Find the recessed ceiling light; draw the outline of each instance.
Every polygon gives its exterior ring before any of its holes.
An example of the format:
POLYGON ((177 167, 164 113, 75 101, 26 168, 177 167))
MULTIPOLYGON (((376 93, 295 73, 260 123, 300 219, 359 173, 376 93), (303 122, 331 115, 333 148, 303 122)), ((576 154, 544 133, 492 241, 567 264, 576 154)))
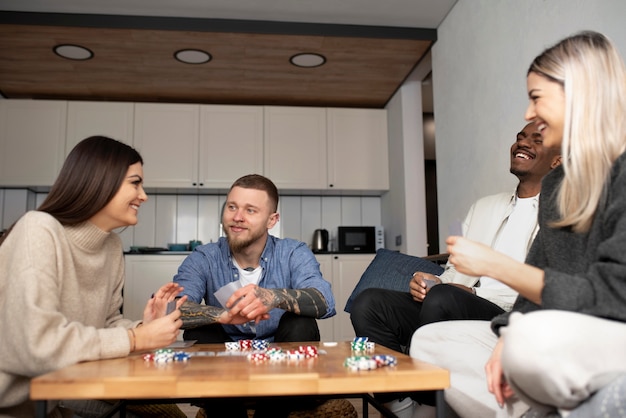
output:
POLYGON ((322 65, 326 62, 326 58, 322 55, 315 53, 302 53, 292 56, 290 59, 291 64, 299 67, 303 67, 310 68, 317 67, 322 65))
POLYGON ((66 44, 61 44, 63 45, 58 45, 53 48, 54 53, 64 58, 72 60, 79 60, 79 61, 92 59, 94 55, 92 51, 87 48, 78 45, 66 44))
POLYGON ((202 64, 210 61, 212 58, 210 54, 204 51, 195 49, 184 49, 176 52, 174 54, 175 59, 181 62, 189 64, 202 64))

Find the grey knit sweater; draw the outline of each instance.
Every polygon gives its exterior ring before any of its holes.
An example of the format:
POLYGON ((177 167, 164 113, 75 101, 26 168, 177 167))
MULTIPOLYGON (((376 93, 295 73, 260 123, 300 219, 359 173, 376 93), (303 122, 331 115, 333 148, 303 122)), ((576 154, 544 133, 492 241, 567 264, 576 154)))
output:
POLYGON ((47 213, 31 211, 21 218, 0 247, 0 383, 0 416, 32 416, 34 411, 28 397, 30 378, 82 361, 126 356, 131 350, 126 328, 135 325, 120 314, 124 276, 124 265, 121 241, 117 234, 105 232, 88 222, 75 226, 63 226, 47 213))
MULTIPOLYGON (((554 168, 543 180, 539 206, 539 232, 526 259, 527 263, 543 269, 545 273, 545 284, 542 293, 542 306, 537 305, 519 295, 514 305, 513 311, 527 312, 540 309, 552 309, 572 311, 620 321, 626 322, 626 152, 618 158, 613 166, 609 183, 605 190, 604 197, 597 210, 591 229, 585 234, 574 233, 570 228, 551 228, 547 223, 558 218, 556 198, 559 187, 564 175, 563 167, 554 168)), ((509 312, 492 319, 492 328, 497 334, 499 328, 508 323, 509 312)))

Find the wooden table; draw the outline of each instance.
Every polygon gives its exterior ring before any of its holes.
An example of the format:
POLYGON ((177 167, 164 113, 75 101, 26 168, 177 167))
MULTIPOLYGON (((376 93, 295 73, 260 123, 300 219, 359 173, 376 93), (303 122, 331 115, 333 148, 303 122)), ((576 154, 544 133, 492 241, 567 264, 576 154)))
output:
POLYGON ((377 345, 373 354, 390 354, 396 357, 397 365, 366 371, 352 371, 344 366, 344 360, 352 354, 349 342, 340 342, 333 346, 316 343, 275 343, 270 346, 285 349, 294 349, 301 345, 312 345, 318 347, 319 357, 295 361, 253 363, 244 356, 226 356, 224 344, 201 344, 182 349, 188 353, 203 352, 201 356, 192 356, 189 361, 160 364, 145 361, 141 352, 122 358, 79 363, 32 379, 30 390, 31 399, 37 402, 37 416, 45 416, 46 400, 73 399, 112 399, 135 400, 168 399, 197 399, 217 397, 246 397, 320 395, 352 395, 371 402, 373 398, 368 394, 380 392, 401 392, 433 390, 437 392, 438 416, 443 416, 443 390, 449 386, 449 372, 445 370, 377 345))

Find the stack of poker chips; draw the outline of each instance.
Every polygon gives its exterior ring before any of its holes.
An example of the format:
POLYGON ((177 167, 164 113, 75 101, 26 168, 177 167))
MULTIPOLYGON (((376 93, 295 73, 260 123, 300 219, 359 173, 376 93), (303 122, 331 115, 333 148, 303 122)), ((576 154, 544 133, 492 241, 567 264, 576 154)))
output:
POLYGON ((189 360, 190 356, 189 354, 183 351, 175 351, 171 349, 159 349, 152 353, 148 353, 143 356, 144 361, 148 362, 161 363, 181 362, 185 362, 189 360))
POLYGON ((348 357, 344 362, 344 366, 354 371, 365 370, 372 370, 376 369, 380 367, 391 366, 397 365, 397 360, 394 356, 388 355, 374 355, 372 356, 356 356, 348 357))
POLYGON ((269 346, 269 342, 266 340, 251 340, 240 340, 236 342, 226 342, 225 345, 227 351, 237 351, 258 350, 266 350, 269 346))
POLYGON ((355 337, 351 343, 351 350, 356 353, 372 353, 375 348, 375 343, 368 341, 368 337, 355 337))
POLYGON ((287 360, 300 360, 318 357, 317 347, 313 346, 299 346, 298 350, 290 350, 284 351, 277 347, 271 348, 263 352, 254 352, 247 355, 248 360, 255 362, 261 362, 268 361, 277 362, 287 360))

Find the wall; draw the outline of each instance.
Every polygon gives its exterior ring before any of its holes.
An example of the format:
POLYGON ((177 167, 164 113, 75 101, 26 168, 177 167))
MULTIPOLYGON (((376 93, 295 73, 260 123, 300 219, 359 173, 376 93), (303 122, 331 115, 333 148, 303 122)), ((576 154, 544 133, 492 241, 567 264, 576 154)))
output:
POLYGON ((422 92, 421 81, 429 74, 431 66, 430 55, 428 53, 389 102, 387 106, 388 120, 390 191, 382 196, 382 215, 386 238, 386 248, 417 256, 428 255, 427 238, 424 171, 424 133, 422 121, 422 92), (396 236, 401 236, 401 245, 396 245, 396 236))
POLYGON ((516 184, 516 178, 508 173, 509 165, 508 151, 517 133, 525 123, 523 117, 527 105, 526 82, 526 70, 535 56, 564 37, 584 29, 601 31, 615 42, 622 54, 626 57, 626 3, 622 0, 497 0, 459 0, 438 29, 438 39, 432 49, 434 112, 436 121, 437 163, 440 244, 445 252, 444 242, 453 219, 464 217, 471 204, 481 196, 511 190, 516 184))
MULTIPOLYGON (((119 232, 127 251, 131 245, 157 247, 166 247, 168 243, 186 243, 193 239, 198 239, 205 243, 218 240, 219 232, 219 216, 225 195, 150 195, 148 201, 143 204, 139 211, 139 224, 119 232)), ((334 239, 335 228, 340 225, 350 226, 357 225, 381 225, 381 197, 333 196, 281 196, 279 203, 280 222, 270 231, 273 235, 298 239, 311 244, 313 231, 318 228, 327 228, 334 239)), ((7 228, 27 210, 34 209, 42 202, 46 195, 22 189, 0 189, 0 229, 7 228)))

